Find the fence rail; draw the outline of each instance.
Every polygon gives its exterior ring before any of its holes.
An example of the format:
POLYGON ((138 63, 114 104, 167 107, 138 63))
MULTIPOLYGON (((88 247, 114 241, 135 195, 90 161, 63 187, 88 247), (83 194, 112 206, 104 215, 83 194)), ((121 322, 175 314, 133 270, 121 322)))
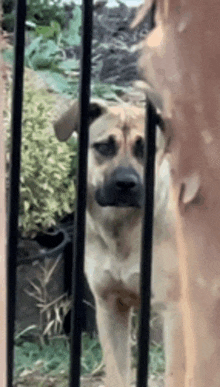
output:
MULTIPOLYGON (((71 351, 70 355, 71 361, 70 378, 69 387, 76 387, 80 386, 80 359, 82 322, 81 309, 83 293, 83 266, 85 230, 86 186, 87 167, 88 119, 90 91, 91 55, 93 0, 83 0, 83 25, 80 94, 80 124, 79 141, 78 170, 77 202, 74 250, 74 261, 72 281, 73 300, 71 332, 71 351)), ((8 230, 7 251, 7 289, 8 293, 7 304, 8 333, 7 338, 8 382, 9 387, 13 385, 13 359, 15 308, 16 278, 17 234, 19 202, 20 156, 23 84, 24 42, 26 0, 17 0, 16 13, 15 44, 15 56, 13 86, 12 119, 11 168, 8 230)), ((157 120, 156 113, 151 104, 147 101, 146 140, 146 158, 145 165, 146 169, 145 182, 145 212, 143 222, 141 272, 141 312, 138 343, 139 359, 137 374, 137 387, 143 387, 147 385, 148 367, 149 327, 150 307, 151 265, 153 221, 154 171, 155 139, 155 131, 157 120)))
POLYGON ((14 337, 15 318, 16 284, 16 270, 18 218, 19 204, 19 192, 20 170, 21 146, 21 132, 22 110, 23 82, 24 49, 25 39, 25 29, 26 1, 24 0, 18 0, 16 6, 15 33, 14 63, 13 80, 12 110, 11 133, 11 148, 10 171, 9 211, 7 250, 7 320, 8 324, 7 337, 7 350, 8 372, 8 387, 13 385, 14 344, 13 335, 14 337))

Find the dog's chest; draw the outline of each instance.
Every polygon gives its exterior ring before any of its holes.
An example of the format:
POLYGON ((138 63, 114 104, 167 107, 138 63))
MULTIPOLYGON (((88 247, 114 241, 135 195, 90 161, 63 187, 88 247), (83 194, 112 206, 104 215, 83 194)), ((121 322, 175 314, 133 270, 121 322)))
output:
POLYGON ((124 230, 121 230, 114 233, 115 235, 108 234, 103 237, 103 233, 101 232, 97 234, 91 233, 87 234, 86 253, 86 259, 85 270, 91 286, 105 287, 106 288, 111 287, 113 283, 131 290, 135 293, 139 293, 140 262, 140 232, 134 230, 130 233, 122 232, 124 230))

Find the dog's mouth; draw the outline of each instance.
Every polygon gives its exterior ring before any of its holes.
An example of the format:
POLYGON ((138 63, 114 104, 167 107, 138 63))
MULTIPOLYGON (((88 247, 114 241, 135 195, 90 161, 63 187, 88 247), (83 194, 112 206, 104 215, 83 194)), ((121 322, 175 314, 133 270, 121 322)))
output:
POLYGON ((124 207, 134 207, 141 208, 143 205, 143 195, 139 192, 134 193, 136 194, 129 192, 125 192, 121 193, 110 191, 112 192, 107 192, 106 190, 98 189, 95 194, 95 198, 98 204, 103 207, 107 206, 124 207))
POLYGON ((124 207, 132 207, 141 208, 143 205, 144 192, 143 185, 140 180, 139 176, 134 169, 130 168, 124 168, 120 167, 115 170, 110 178, 102 187, 98 188, 95 194, 95 198, 98 204, 103 207, 107 206, 124 207))

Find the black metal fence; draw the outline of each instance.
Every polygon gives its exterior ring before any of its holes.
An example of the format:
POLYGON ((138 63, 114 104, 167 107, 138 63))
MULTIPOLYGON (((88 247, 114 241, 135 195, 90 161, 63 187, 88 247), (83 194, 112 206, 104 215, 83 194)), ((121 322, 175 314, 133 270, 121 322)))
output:
MULTIPOLYGON (((78 387, 80 383, 80 362, 82 319, 81 308, 83 297, 83 268, 85 229, 86 187, 87 163, 88 126, 88 118, 90 94, 91 52, 93 4, 91 0, 83 0, 82 56, 81 61, 80 98, 80 120, 78 166, 77 203, 75 222, 74 251, 74 264, 72 280, 73 301, 71 331, 71 345, 70 387, 78 387)), ((10 189, 7 252, 7 280, 8 288, 7 311, 8 330, 7 339, 8 387, 13 386, 14 342, 16 276, 17 239, 19 199, 20 162, 22 106, 23 83, 24 47, 26 0, 17 0, 16 11, 15 36, 15 55, 13 81, 12 120, 11 134, 12 132, 11 153, 10 189)), ((141 308, 138 345, 139 357, 137 372, 137 387, 143 387, 147 385, 148 367, 149 328, 150 308, 151 260, 152 248, 153 220, 154 174, 155 139, 155 130, 157 119, 153 106, 147 101, 146 147, 145 174, 145 209, 143 223, 141 269, 141 308)))

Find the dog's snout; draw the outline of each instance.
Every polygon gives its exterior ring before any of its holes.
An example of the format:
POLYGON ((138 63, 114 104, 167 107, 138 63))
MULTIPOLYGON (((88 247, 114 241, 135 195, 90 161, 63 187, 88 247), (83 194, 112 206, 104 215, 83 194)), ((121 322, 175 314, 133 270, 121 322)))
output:
POLYGON ((124 172, 119 172, 116 176, 116 182, 115 182, 117 189, 122 190, 127 190, 134 189, 138 183, 138 178, 134 173, 124 172))
POLYGON ((141 207, 143 203, 143 185, 140 176, 134 168, 130 167, 117 167, 113 172, 103 186, 96 191, 96 199, 100 206, 106 206, 129 207, 141 207))

